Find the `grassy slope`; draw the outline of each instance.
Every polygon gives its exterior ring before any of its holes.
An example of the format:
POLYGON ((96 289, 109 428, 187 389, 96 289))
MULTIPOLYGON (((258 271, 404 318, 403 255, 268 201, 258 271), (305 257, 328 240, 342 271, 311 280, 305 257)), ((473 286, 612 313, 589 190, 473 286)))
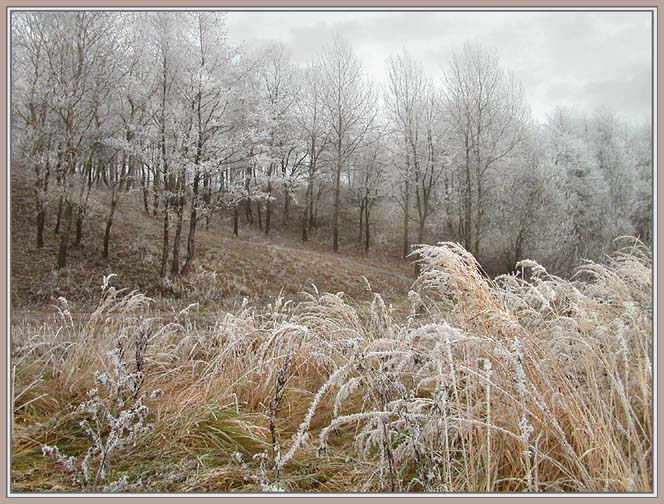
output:
MULTIPOLYGON (((187 297, 182 302, 206 301, 199 296, 202 287, 215 306, 234 305, 244 296, 260 302, 272 299, 283 289, 286 296, 291 296, 314 285, 321 291, 342 292, 358 300, 368 296, 362 276, 367 278, 374 290, 383 293, 388 300, 402 299, 414 280, 413 268, 401 262, 362 257, 348 248, 339 255, 323 250, 320 243, 311 242, 305 245, 283 234, 275 234, 269 238, 251 228, 241 229, 239 239, 233 236, 230 227, 215 216, 208 232, 201 223, 197 237, 197 251, 198 265, 205 270, 217 272, 215 281, 195 275, 177 285, 175 289, 165 289, 158 275, 161 253, 162 219, 148 217, 142 209, 138 192, 123 195, 112 232, 111 257, 105 261, 101 256, 108 195, 98 191, 91 195, 91 207, 83 229, 82 245, 70 248, 68 269, 58 277, 54 269, 59 237, 53 234, 57 210, 57 201, 49 202, 44 249, 38 251, 35 245, 34 202, 30 176, 14 171, 12 178, 12 225, 11 236, 12 258, 12 305, 18 309, 48 304, 61 293, 71 301, 85 304, 98 297, 102 275, 117 273, 116 286, 142 290, 148 295, 169 299, 187 297)), ((187 224, 185 222, 181 255, 185 256, 187 224)))

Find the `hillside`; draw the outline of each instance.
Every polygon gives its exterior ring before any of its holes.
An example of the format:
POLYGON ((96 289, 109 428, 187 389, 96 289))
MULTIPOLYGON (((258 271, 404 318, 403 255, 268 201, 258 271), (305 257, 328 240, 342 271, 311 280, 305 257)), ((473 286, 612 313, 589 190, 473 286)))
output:
POLYGON ((269 238, 253 228, 241 228, 239 237, 233 236, 230 223, 215 215, 208 231, 201 225, 197 234, 197 269, 189 277, 165 283, 158 277, 161 254, 162 219, 147 216, 141 206, 138 192, 124 194, 118 208, 112 232, 110 259, 102 259, 102 240, 108 204, 103 190, 92 192, 90 209, 84 225, 81 245, 70 247, 68 267, 58 275, 55 269, 55 259, 59 240, 53 232, 57 213, 57 200, 48 204, 44 249, 38 251, 35 245, 35 216, 32 183, 28 174, 13 171, 11 178, 11 251, 12 307, 47 305, 60 294, 72 302, 84 304, 98 296, 103 275, 115 273, 114 286, 139 289, 148 295, 169 302, 208 302, 209 307, 234 306, 246 297, 257 303, 268 302, 282 292, 287 298, 311 287, 313 283, 319 291, 340 292, 359 300, 369 296, 363 276, 370 282, 372 289, 383 294, 389 300, 401 299, 415 279, 412 266, 400 261, 359 255, 349 248, 337 254, 323 250, 324 244, 313 242, 303 244, 286 232, 275 232, 269 238))

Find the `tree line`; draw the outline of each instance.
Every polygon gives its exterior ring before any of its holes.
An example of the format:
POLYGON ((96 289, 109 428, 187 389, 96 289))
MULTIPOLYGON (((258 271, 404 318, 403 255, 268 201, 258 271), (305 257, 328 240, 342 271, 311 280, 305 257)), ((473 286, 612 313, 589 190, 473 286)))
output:
POLYGON ((650 243, 652 223, 652 150, 650 125, 627 125, 608 110, 586 115, 555 107, 544 123, 533 120, 519 80, 502 65, 494 50, 467 43, 455 53, 442 75, 435 77, 406 49, 387 60, 385 83, 371 82, 349 43, 336 36, 306 65, 296 65, 285 46, 276 44, 259 49, 232 46, 228 39, 224 12, 169 12, 39 11, 11 13, 11 126, 12 168, 33 174, 36 247, 43 248, 47 212, 53 212, 59 244, 55 267, 66 268, 68 250, 85 240, 85 224, 96 190, 110 194, 102 250, 104 259, 111 255, 114 219, 124 193, 135 194, 147 215, 160 222, 162 232, 160 276, 188 274, 196 261, 196 231, 216 218, 230 217, 235 236, 243 226, 254 226, 269 236, 278 217, 281 225, 296 229, 304 242, 314 233, 328 235, 336 253, 342 240, 357 242, 368 253, 378 232, 399 245, 403 257, 409 257, 412 245, 436 240, 458 241, 482 262, 505 270, 527 256, 538 259, 554 271, 566 271, 581 258, 597 258, 610 250, 614 237, 633 234, 650 243), (375 222, 376 212, 394 217, 399 226, 375 222), (355 232, 348 231, 348 220, 354 221, 355 232))

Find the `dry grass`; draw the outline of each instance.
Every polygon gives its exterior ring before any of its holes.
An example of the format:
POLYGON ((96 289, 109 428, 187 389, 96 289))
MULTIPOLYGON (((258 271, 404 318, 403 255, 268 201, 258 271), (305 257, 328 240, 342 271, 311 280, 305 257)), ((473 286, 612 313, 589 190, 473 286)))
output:
POLYGON ((337 492, 648 492, 652 491, 652 309, 650 252, 633 241, 605 265, 583 264, 572 281, 551 276, 535 263, 523 262, 517 275, 488 279, 465 249, 448 243, 422 248, 423 270, 407 299, 409 314, 399 313, 374 292, 370 302, 354 302, 342 294, 308 293, 297 302, 278 297, 260 309, 248 304, 201 324, 194 305, 165 321, 142 293, 119 291, 107 285, 97 309, 83 321, 74 322, 64 301, 57 319, 39 326, 26 321, 14 324, 12 366, 13 387, 12 486, 14 491, 79 491, 64 468, 42 454, 42 445, 57 445, 64 456, 82 456, 90 445, 79 425, 83 412, 75 409, 95 382, 94 372, 112 371, 108 352, 124 347, 123 365, 132 372, 142 370, 142 390, 162 389, 161 397, 145 399, 153 429, 138 436, 136 446, 124 445, 114 453, 106 483, 142 480, 141 492, 247 492, 252 491, 337 492), (148 341, 142 365, 132 350, 142 340, 148 341))

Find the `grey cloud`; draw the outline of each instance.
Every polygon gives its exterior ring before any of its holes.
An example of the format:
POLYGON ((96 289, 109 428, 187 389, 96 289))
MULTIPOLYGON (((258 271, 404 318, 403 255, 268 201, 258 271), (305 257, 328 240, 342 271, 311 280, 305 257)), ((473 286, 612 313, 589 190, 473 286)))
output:
POLYGON ((419 58, 434 78, 439 78, 451 56, 466 41, 473 41, 496 49, 505 67, 513 71, 521 81, 535 116, 542 119, 557 105, 565 105, 588 111, 598 108, 610 108, 626 119, 640 120, 651 116, 651 46, 650 13, 600 12, 309 12, 229 13, 229 35, 235 43, 244 40, 251 45, 261 45, 275 40, 287 44, 296 62, 307 63, 336 32, 349 41, 362 61, 369 76, 380 83, 385 79, 385 61, 390 54, 405 48, 419 58))

